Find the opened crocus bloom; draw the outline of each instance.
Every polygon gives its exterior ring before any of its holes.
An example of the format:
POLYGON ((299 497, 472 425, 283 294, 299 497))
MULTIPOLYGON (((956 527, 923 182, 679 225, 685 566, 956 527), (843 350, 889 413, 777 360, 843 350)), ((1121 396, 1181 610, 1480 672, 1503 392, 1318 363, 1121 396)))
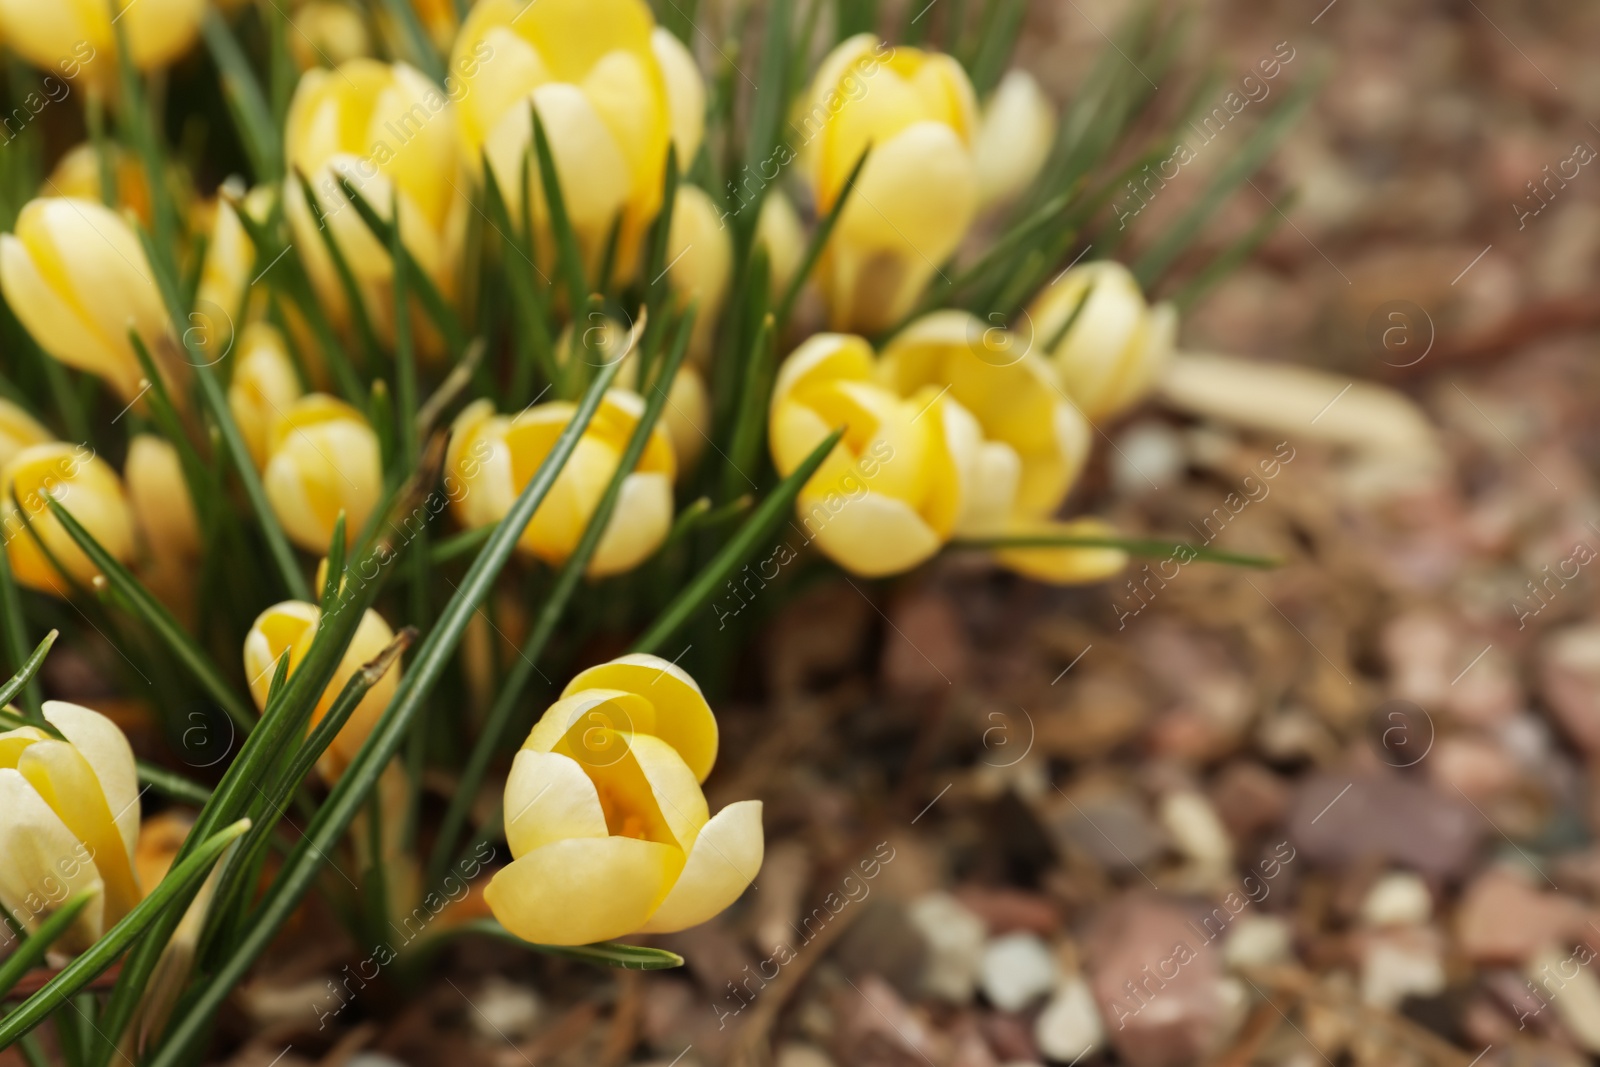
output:
POLYGON ((871 145, 871 154, 819 264, 819 276, 835 328, 875 334, 909 314, 932 275, 960 244, 978 208, 979 184, 972 148, 978 124, 972 85, 959 64, 949 56, 904 47, 890 48, 868 33, 845 40, 823 61, 794 126, 806 140, 803 159, 820 215, 831 211, 860 155, 871 145))
POLYGON ((788 477, 837 426, 846 432, 799 494, 797 506, 808 536, 833 560, 856 575, 875 577, 907 571, 935 554, 954 531, 971 492, 968 479, 981 434, 972 416, 940 388, 930 386, 906 398, 877 381, 872 352, 864 338, 824 333, 807 340, 781 367, 773 393, 769 429, 771 452, 779 475, 788 477))
POLYGON ((326 394, 310 394, 294 402, 272 425, 263 483, 270 503, 289 537, 307 551, 326 553, 340 512, 345 514, 347 542, 355 539, 383 493, 380 451, 376 433, 356 409, 326 394))
POLYGON ((637 267, 642 234, 659 210, 668 146, 675 144, 680 167, 688 168, 703 136, 705 90, 691 55, 672 34, 656 27, 648 6, 641 0, 484 0, 473 7, 456 41, 451 67, 462 74, 461 127, 467 151, 475 159, 484 152, 513 214, 519 219, 524 195, 533 208, 535 235, 543 251, 552 250, 549 215, 536 164, 527 167, 528 185, 523 187, 524 161, 532 143, 532 106, 545 127, 564 202, 587 264, 598 264, 614 221, 620 220, 616 262, 620 277, 630 278, 637 267))
POLYGON ((672 663, 650 655, 630 655, 587 670, 575 677, 532 730, 515 759, 506 785, 504 822, 514 862, 495 874, 484 895, 499 923, 522 939, 541 944, 580 945, 642 932, 673 932, 707 921, 734 903, 758 872, 765 854, 760 801, 738 801, 711 817, 702 787, 717 754, 718 734, 715 718, 695 681, 672 663))
MULTIPOLYGON (((447 486, 458 519, 469 528, 492 525, 505 517, 520 492, 532 478, 577 410, 571 402, 551 402, 528 408, 516 416, 494 415, 492 403, 484 399, 468 406, 456 419, 447 457, 447 471, 459 480, 459 490, 447 486)), ((605 396, 551 489, 518 540, 519 549, 554 566, 563 563, 574 551, 618 466, 645 406, 640 396, 625 390, 611 389, 605 396)), ((672 487, 676 464, 671 443, 659 421, 652 431, 637 468, 625 476, 617 504, 586 570, 592 578, 630 571, 657 550, 670 528, 673 510, 672 487)))
POLYGON ((66 597, 71 585, 62 575, 86 586, 100 573, 50 508, 46 496, 59 502, 113 558, 125 563, 133 557, 134 521, 121 481, 114 470, 86 446, 52 442, 25 448, 0 470, 0 505, 8 560, 16 580, 29 588, 66 597))
MULTIPOLYGON (((386 220, 398 209, 403 245, 420 268, 448 300, 455 291, 456 268, 467 217, 454 106, 433 81, 407 65, 358 58, 331 70, 308 70, 299 83, 287 118, 286 153, 288 165, 306 175, 321 215, 355 279, 374 327, 385 342, 393 342, 393 266, 388 251, 346 199, 339 183, 342 178, 386 220)), ((350 320, 345 293, 316 216, 297 181, 287 183, 286 210, 299 249, 321 299, 341 324, 350 320)), ((425 315, 413 315, 424 351, 437 350, 438 339, 425 315)))
POLYGON ((95 894, 56 946, 71 953, 84 950, 124 916, 142 897, 132 861, 139 836, 140 808, 135 761, 129 743, 116 725, 100 714, 70 703, 48 701, 43 704, 44 719, 62 736, 58 739, 39 727, 29 726, 0 733, 0 878, 0 904, 28 932, 74 896, 86 891, 95 894))
POLYGON ((1177 310, 1169 303, 1149 307, 1132 273, 1123 265, 1109 260, 1084 264, 1067 271, 1036 297, 1029 310, 1036 338, 1053 339, 1071 320, 1071 326, 1051 352, 1044 353, 1054 365, 1063 386, 1089 419, 1096 421, 1117 416, 1144 397, 1169 362, 1176 347, 1177 310))
MULTIPOLYGON (((246 638, 243 651, 244 666, 250 691, 259 710, 264 710, 279 660, 287 654, 291 677, 309 650, 321 620, 319 607, 306 602, 285 601, 260 613, 246 638)), ((325 781, 331 784, 341 776, 371 732, 396 691, 399 673, 398 668, 389 670, 372 685, 318 761, 318 770, 325 781)), ((329 683, 320 696, 310 719, 311 728, 326 715, 350 679, 394 641, 394 633, 381 616, 367 609, 329 683)))
POLYGON ((122 217, 95 201, 50 196, 28 202, 17 218, 14 234, 0 236, 0 283, 7 303, 40 347, 62 363, 103 378, 130 404, 140 394, 144 375, 128 334, 134 329, 157 361, 164 356, 168 319, 142 247, 134 231, 122 217))
MULTIPOLYGON (((1028 340, 987 325, 965 312, 943 311, 918 319, 898 335, 885 349, 878 369, 881 380, 901 396, 915 396, 941 388, 975 419, 983 439, 972 452, 965 484, 971 487, 956 527, 957 536, 1022 538, 1072 535, 1088 537, 1110 537, 1110 529, 1090 518, 1064 523, 1054 519, 1076 479, 1090 450, 1090 426, 1053 379, 1053 370, 1029 350, 1028 340)), ((1125 566, 1126 556, 1116 549, 1081 547, 1003 549, 996 554, 1001 563, 1037 579, 1065 583, 1101 580, 1125 566)))

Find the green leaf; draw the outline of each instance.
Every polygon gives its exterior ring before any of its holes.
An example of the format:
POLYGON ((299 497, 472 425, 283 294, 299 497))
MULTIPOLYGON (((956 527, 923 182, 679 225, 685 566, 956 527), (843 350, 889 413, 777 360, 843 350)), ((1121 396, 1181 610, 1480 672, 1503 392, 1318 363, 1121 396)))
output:
MULTIPOLYGON (((601 371, 577 408, 572 419, 474 563, 423 644, 398 687, 395 697, 283 866, 240 942, 169 1030, 161 1047, 150 1056, 146 1067, 173 1067, 207 1026, 224 999, 277 934, 311 886, 329 851, 335 848, 414 723, 423 703, 446 669, 479 605, 514 550, 518 537, 548 493, 588 425, 618 370, 615 362, 601 371)), ((292 691, 303 667, 289 682, 292 691)))
POLYGON ((857 160, 829 211, 821 218, 813 232, 804 254, 788 286, 779 301, 774 312, 777 330, 780 335, 787 325, 798 297, 822 253, 840 217, 854 190, 871 150, 870 144, 857 160))
MULTIPOLYGON (((26 659, 21 662, 16 674, 0 687, 0 708, 4 708, 21 692, 33 682, 47 655, 59 635, 59 630, 52 629, 26 659)), ((42 723, 42 718, 37 710, 33 710, 33 717, 42 723)))
POLYGON ((240 730, 247 734, 256 726, 256 718, 229 683, 220 675, 209 657, 173 616, 135 576, 105 550, 60 501, 46 494, 44 500, 61 526, 100 572, 110 586, 188 670, 208 695, 220 705, 240 730))
POLYGON ((281 142, 265 94, 243 51, 229 29, 226 20, 218 9, 208 6, 202 24, 205 40, 220 73, 224 94, 245 148, 249 155, 258 181, 272 181, 282 173, 281 142))
POLYGON ((1243 554, 1208 548, 1183 542, 1156 539, 1104 536, 1043 534, 1039 535, 1004 535, 989 537, 956 539, 949 543, 952 549, 980 549, 1080 547, 1120 549, 1131 556, 1147 558, 1168 558, 1183 554, 1189 555, 1192 561, 1212 562, 1259 569, 1275 569, 1284 563, 1280 558, 1243 554))
POLYGON ((113 964, 116 960, 148 926, 170 908, 187 901, 188 892, 198 886, 225 848, 249 828, 249 820, 244 818, 209 836, 184 859, 176 863, 159 885, 86 951, 74 960, 20 1006, 0 1020, 0 1047, 8 1046, 51 1014, 113 964))
POLYGON ((382 353, 382 348, 367 309, 361 288, 306 175, 299 167, 294 167, 293 177, 299 188, 317 228, 319 237, 335 270, 365 361, 365 366, 369 374, 376 372, 382 353))
POLYGON ((42 960, 53 942, 63 935, 86 905, 96 896, 99 890, 84 890, 69 898, 58 908, 0 964, 0 999, 15 986, 22 977, 42 960))
POLYGON ((143 760, 137 760, 137 771, 139 780, 158 792, 174 800, 204 806, 211 798, 211 790, 178 774, 143 760))
MULTIPOLYGON (((530 101, 529 105, 533 147, 543 194, 546 201, 550 225, 555 240, 560 271, 563 276, 573 316, 585 305, 589 294, 579 243, 568 212, 546 132, 536 107, 530 101)), ((524 218, 531 226, 531 219, 524 218)))
POLYGON ((689 619, 772 531, 798 496, 801 490, 845 433, 841 427, 824 439, 791 475, 778 484, 716 555, 674 599, 645 633, 635 641, 629 651, 638 653, 653 653, 689 619))
POLYGON ((602 942, 581 946, 555 946, 532 943, 519 938, 491 918, 464 923, 443 933, 440 937, 453 937, 475 934, 487 936, 544 954, 599 966, 635 970, 665 970, 684 966, 684 959, 677 954, 664 949, 611 942, 602 942))
POLYGON ((18 673, 0 692, 7 694, 0 701, 1 708, 19 693, 23 693, 23 704, 32 718, 40 720, 42 699, 39 687, 33 679, 57 633, 53 629, 30 658, 26 644, 26 626, 18 589, 13 576, 6 547, 0 543, 0 633, 3 633, 6 658, 16 666, 18 673))
POLYGON ((1265 212, 1249 230, 1226 248, 1171 297, 1172 302, 1181 313, 1185 313, 1213 288, 1252 256, 1278 228, 1297 198, 1296 192, 1292 190, 1271 212, 1265 212))
MULTIPOLYGON (((439 829, 429 868, 431 885, 443 876, 480 783, 507 728, 538 661, 564 615, 587 570, 590 561, 614 513, 625 480, 635 470, 668 399, 671 378, 681 366, 687 351, 687 340, 692 327, 692 317, 681 323, 679 340, 662 370, 662 377, 649 392, 644 409, 620 457, 615 470, 570 557, 563 564, 473 746, 439 829)), ((636 345, 647 323, 636 323, 622 355, 616 358, 615 367, 636 345)))
POLYGON ((969 70, 974 92, 979 99, 986 97, 999 82, 1014 48, 1026 10, 1026 0, 1001 0, 990 4, 980 34, 980 43, 969 70))
MULTIPOLYGON (((754 486, 746 472, 759 475, 771 393, 776 371, 776 329, 774 315, 767 314, 761 324, 744 367, 729 445, 723 483, 723 499, 737 499, 742 493, 741 481, 754 486)), ((764 278, 765 254, 758 251, 756 276, 764 278)))
POLYGON ((407 57, 434 82, 442 87, 446 84, 446 71, 444 62, 427 31, 422 24, 413 3, 408 0, 382 0, 383 7, 389 16, 402 30, 410 53, 407 57))

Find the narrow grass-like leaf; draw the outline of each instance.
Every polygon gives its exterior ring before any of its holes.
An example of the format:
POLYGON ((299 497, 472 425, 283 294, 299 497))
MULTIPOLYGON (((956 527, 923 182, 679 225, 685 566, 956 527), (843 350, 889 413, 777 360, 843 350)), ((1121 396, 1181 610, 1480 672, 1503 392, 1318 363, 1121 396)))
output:
MULTIPOLYGON (((16 673, 0 687, 0 709, 5 707, 33 682, 51 648, 59 635, 59 630, 52 629, 27 657, 21 660, 16 673)), ((38 711, 33 712, 34 718, 40 718, 38 711)))
MULTIPOLYGON (((751 482, 751 474, 759 475, 770 397, 776 371, 776 331, 774 315, 767 314, 761 324, 744 368, 728 451, 728 463, 723 482, 723 499, 736 499, 741 493, 741 482, 751 482)), ((764 256, 758 256, 758 265, 764 263, 764 256)), ((756 273, 764 278, 766 272, 762 270, 756 273)))
MULTIPOLYGON (((558 574, 474 744, 440 826, 429 867, 429 884, 435 884, 444 874, 478 788, 550 638, 554 635, 612 518, 626 478, 632 474, 644 452, 667 401, 671 376, 677 372, 685 357, 692 318, 683 323, 679 341, 662 370, 663 381, 658 381, 647 397, 645 407, 620 457, 616 470, 597 503, 579 541, 558 574)), ((637 344, 646 323, 638 322, 629 337, 625 354, 637 344)))
POLYGON ((364 356, 365 366, 369 374, 376 372, 382 352, 361 288, 317 198, 309 180, 299 167, 294 167, 293 175, 317 228, 319 236, 344 293, 346 305, 364 356))
POLYGON ((327 555, 325 573, 318 603, 322 611, 332 610, 336 604, 343 582, 347 549, 347 516, 342 508, 336 517, 327 555))
POLYGON ((1264 213, 1249 230, 1221 252, 1216 258, 1182 286, 1170 299, 1181 313, 1185 313, 1213 288, 1252 256, 1276 230, 1291 209, 1298 195, 1292 189, 1274 211, 1264 213))
POLYGON ((382 0, 382 5, 391 20, 400 27, 411 54, 407 57, 437 85, 444 86, 446 79, 445 64, 434 43, 421 22, 414 4, 408 0, 382 0))
POLYGON ((780 335, 786 326, 798 297, 822 253, 843 211, 850 199, 871 151, 870 143, 854 165, 829 211, 818 222, 795 273, 775 308, 776 328, 780 335))
POLYGON ((1000 0, 990 5, 980 35, 980 43, 970 67, 970 75, 975 95, 980 99, 986 97, 997 85, 1012 53, 1026 12, 1026 0, 1000 0))
POLYGON ((443 933, 441 937, 453 937, 474 934, 487 936, 544 954, 594 965, 633 970, 665 970, 684 966, 684 960, 680 955, 664 949, 611 942, 602 942, 581 946, 551 946, 527 942, 516 936, 491 918, 464 923, 443 933))
POLYGON ((163 794, 171 799, 203 806, 211 799, 211 790, 178 774, 143 760, 137 760, 138 779, 159 793, 163 794))
MULTIPOLYGON (((547 208, 551 230, 555 240, 558 262, 567 291, 570 307, 574 316, 584 304, 589 293, 578 239, 567 209, 552 151, 545 129, 536 107, 530 100, 529 107, 534 155, 547 208)), ((524 214, 531 216, 531 205, 524 214)), ((524 220, 531 224, 530 217, 524 220)))
POLYGON ((59 500, 47 495, 43 499, 65 531, 101 573, 110 586, 187 669, 208 695, 220 705, 241 731, 247 734, 257 725, 255 717, 233 688, 219 673, 207 654, 171 614, 130 571, 108 553, 59 500))
MULTIPOLYGON (((765 32, 759 63, 762 78, 755 89, 750 114, 750 127, 746 141, 745 167, 759 175, 764 175, 768 166, 777 159, 783 120, 789 109, 790 80, 787 73, 792 29, 792 5, 790 0, 774 0, 764 6, 765 32)), ((747 248, 756 228, 769 183, 762 181, 758 186, 748 206, 749 212, 736 216, 741 238, 740 248, 747 248)))
POLYGON ((1193 561, 1210 562, 1259 569, 1275 569, 1284 563, 1280 558, 1230 552, 1182 542, 1145 538, 1130 538, 1107 536, 1041 534, 1037 535, 1002 535, 990 537, 956 539, 950 543, 950 548, 989 550, 1011 548, 1043 548, 1072 547, 1117 549, 1140 558, 1164 558, 1187 555, 1193 561))
POLYGON ((271 181, 282 173, 281 144, 266 97, 256 76, 221 12, 208 5, 201 25, 205 41, 220 73, 225 96, 258 181, 271 181))
POLYGON ((644 634, 635 641, 629 651, 640 653, 653 653, 689 619, 756 548, 761 539, 769 535, 798 496, 800 491, 845 433, 841 427, 824 439, 799 467, 775 487, 734 535, 667 607, 644 634))
POLYGON ((89 948, 16 1009, 0 1020, 0 1048, 9 1045, 42 1021, 109 967, 150 924, 170 908, 187 900, 187 891, 195 889, 225 848, 249 828, 249 820, 244 818, 210 835, 181 862, 176 862, 162 882, 89 948))
MULTIPOLYGON (((517 236, 517 228, 511 220, 508 203, 486 154, 481 159, 485 188, 485 203, 489 224, 496 230, 507 253, 501 257, 509 276, 512 313, 518 325, 517 335, 525 338, 536 369, 553 385, 559 382, 560 370, 556 363, 547 315, 548 309, 544 294, 550 285, 535 262, 534 251, 517 236)), ((520 382, 512 394, 513 405, 525 405, 531 386, 520 382)))
POLYGON ((0 964, 0 999, 13 988, 24 975, 41 961, 54 941, 64 934, 81 911, 94 897, 99 890, 84 890, 69 898, 58 908, 0 964))
POLYGON ((31 718, 41 719, 41 692, 33 677, 57 634, 53 629, 30 658, 26 644, 26 625, 19 593, 11 568, 6 544, 0 542, 0 631, 3 635, 6 657, 19 673, 4 687, 11 694, 0 700, 1 708, 20 692, 23 696, 23 704, 31 718))
POLYGON ((197 451, 185 430, 164 378, 157 367, 143 339, 136 329, 129 328, 128 339, 149 385, 145 393, 145 402, 153 420, 165 438, 175 449, 190 497, 203 520, 209 519, 218 503, 211 491, 209 475, 210 467, 197 451))
POLYGON ((487 542, 493 534, 498 524, 465 531, 440 541, 432 547, 429 557, 430 565, 437 566, 469 554, 487 542))
POLYGON ((618 371, 615 363, 603 369, 581 401, 573 417, 469 571, 423 643, 390 704, 286 861, 238 946, 212 974, 210 982, 173 1023, 162 1046, 149 1057, 146 1067, 174 1067, 206 1028, 221 1003, 274 938, 312 884, 330 849, 334 849, 410 730, 427 696, 442 676, 478 606, 509 559, 520 534, 550 490, 618 371))

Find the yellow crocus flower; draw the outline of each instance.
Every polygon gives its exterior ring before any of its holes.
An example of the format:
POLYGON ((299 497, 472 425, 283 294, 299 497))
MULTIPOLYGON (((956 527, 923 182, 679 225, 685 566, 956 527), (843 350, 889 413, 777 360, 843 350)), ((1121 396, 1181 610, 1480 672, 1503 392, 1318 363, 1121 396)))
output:
POLYGON ((0 469, 4 468, 19 452, 28 447, 53 441, 53 435, 27 411, 7 399, 0 398, 0 469))
POLYGON ((257 467, 264 467, 267 461, 273 427, 302 394, 301 386, 280 331, 268 324, 258 322, 246 327, 237 344, 237 361, 228 390, 229 407, 257 467))
POLYGON ((137 526, 150 553, 169 575, 183 572, 185 563, 199 557, 202 549, 200 529, 194 503, 190 495, 176 448, 165 439, 149 434, 138 434, 130 442, 124 470, 127 494, 137 526))
POLYGON ((505 831, 515 861, 493 875, 484 897, 499 922, 518 937, 540 944, 579 945, 645 932, 674 932, 707 921, 735 902, 760 869, 765 854, 760 801, 733 802, 712 817, 701 787, 715 760, 718 739, 716 719, 695 681, 674 664, 650 655, 630 655, 586 670, 573 679, 534 727, 513 762, 504 797, 505 831))
POLYGON ((699 187, 685 185, 678 187, 665 254, 668 282, 682 308, 694 302, 698 308, 690 344, 690 354, 702 361, 708 357, 710 345, 727 291, 732 268, 733 253, 731 235, 719 219, 719 212, 709 195, 699 187))
POLYGON ((335 66, 373 54, 372 42, 362 13, 351 5, 331 0, 310 0, 295 11, 288 40, 291 54, 299 70, 306 71, 322 66, 335 66))
POLYGON ((54 498, 120 563, 132 559, 134 540, 133 516, 117 473, 86 446, 51 442, 25 448, 0 470, 0 511, 9 563, 17 582, 30 588, 64 597, 69 589, 50 557, 77 583, 90 584, 99 572, 51 511, 44 497, 54 498))
MULTIPOLYGON (((293 674, 309 650, 322 618, 317 605, 299 601, 284 601, 265 610, 257 617, 244 642, 243 661, 250 692, 259 710, 264 710, 278 663, 285 654, 289 655, 289 675, 293 674)), ((318 770, 326 783, 335 783, 355 757, 393 697, 400 679, 398 667, 387 670, 365 695, 319 759, 318 770)), ((347 649, 313 711, 307 730, 314 727, 329 711, 351 677, 395 640, 391 628, 375 610, 366 610, 347 649)))
POLYGON ((376 434, 356 408, 325 394, 309 394, 292 403, 271 427, 263 480, 267 497, 289 537, 302 548, 319 554, 327 552, 340 511, 345 514, 347 542, 354 540, 382 495, 381 455, 376 434))
POLYGON ((0 236, 0 283, 7 303, 39 345, 60 362, 105 379, 127 403, 141 393, 143 372, 128 337, 129 328, 136 330, 155 359, 161 360, 170 344, 167 315, 139 240, 125 219, 96 201, 51 197, 31 200, 18 215, 14 233, 0 236))
POLYGON ((860 155, 871 144, 871 154, 817 269, 834 328, 875 334, 908 314, 933 274, 953 254, 968 230, 978 207, 979 183, 973 152, 978 117, 972 87, 960 65, 950 56, 904 47, 890 48, 868 33, 845 40, 825 58, 791 126, 803 139, 801 158, 821 215, 831 211, 860 155))
POLYGON ((1020 69, 1013 69, 1007 73, 983 107, 974 151, 981 201, 986 206, 1012 199, 1031 183, 1045 164, 1054 142, 1056 127, 1055 108, 1032 75, 1020 69))
POLYGON ((905 572, 934 555, 954 531, 972 490, 967 481, 981 433, 971 415, 940 389, 929 387, 906 398, 877 381, 872 351, 864 338, 820 333, 801 345, 780 367, 771 402, 769 441, 778 474, 789 476, 835 427, 845 426, 845 435, 802 489, 797 504, 808 534, 830 558, 854 574, 873 577, 905 572))
MULTIPOLYGON (((291 103, 286 126, 286 161, 307 177, 324 219, 356 280, 373 325, 385 343, 393 340, 393 268, 388 249, 374 236, 342 194, 338 179, 343 177, 386 219, 398 205, 403 244, 420 268, 447 299, 453 297, 468 208, 460 165, 455 109, 446 93, 413 67, 362 58, 347 62, 332 70, 314 69, 303 74, 291 103)), ((285 205, 295 242, 320 297, 338 323, 348 323, 349 313, 344 290, 299 182, 289 182, 285 205)), ((425 316, 414 315, 425 352, 436 350, 439 340, 425 316)))
POLYGON ((84 75, 100 89, 114 88, 118 76, 115 21, 125 30, 132 63, 143 72, 165 66, 186 52, 196 40, 206 5, 204 0, 53 0, 45 5, 23 0, 0 0, 0 34, 8 46, 37 68, 58 72, 69 81, 84 75))
POLYGON ((1177 311, 1170 303, 1149 306, 1130 270, 1115 261, 1098 261, 1071 268, 1038 295, 1028 309, 1035 336, 1043 345, 1056 335, 1088 293, 1080 313, 1064 337, 1047 356, 1055 366, 1062 385, 1093 422, 1116 417, 1144 397, 1169 362, 1176 348, 1177 311))
MULTIPOLYGON (((455 420, 445 469, 458 483, 458 489, 447 485, 458 520, 469 529, 500 522, 550 451, 577 409, 570 402, 551 402, 533 406, 514 416, 494 414, 492 402, 483 399, 468 406, 455 420)), ((548 494, 519 538, 518 549, 553 566, 570 558, 616 469, 645 406, 642 398, 626 389, 609 390, 548 494)), ((660 546, 672 524, 672 484, 677 465, 667 431, 658 423, 653 429, 637 468, 623 479, 619 499, 586 571, 592 578, 624 573, 639 565, 660 546)))
POLYGON ((28 932, 73 896, 85 891, 96 894, 56 945, 65 952, 82 952, 125 915, 142 898, 133 858, 139 835, 140 808, 135 759, 126 738, 114 723, 94 711, 66 702, 46 701, 43 706, 44 719, 62 735, 62 740, 33 725, 0 733, 0 857, 0 905, 28 932))
MULTIPOLYGON (((38 192, 39 196, 65 197, 102 202, 100 160, 93 143, 83 142, 68 150, 60 159, 38 192)), ((137 156, 112 144, 107 146, 117 208, 129 211, 148 228, 151 220, 151 201, 145 169, 137 156)))
MULTIPOLYGON (((668 144, 675 144, 681 168, 691 164, 703 135, 705 88, 691 55, 669 32, 658 28, 644 0, 541 0, 533 5, 514 0, 481 0, 469 14, 455 43, 451 68, 462 75, 461 128, 467 153, 475 159, 484 151, 514 215, 520 218, 523 163, 533 137, 530 106, 536 107, 547 134, 564 201, 587 264, 597 265, 614 220, 621 218, 617 259, 619 277, 628 278, 636 271, 642 234, 659 209, 668 144)), ((543 251, 553 248, 545 199, 535 165, 529 167, 528 201, 533 205, 536 236, 543 251)))

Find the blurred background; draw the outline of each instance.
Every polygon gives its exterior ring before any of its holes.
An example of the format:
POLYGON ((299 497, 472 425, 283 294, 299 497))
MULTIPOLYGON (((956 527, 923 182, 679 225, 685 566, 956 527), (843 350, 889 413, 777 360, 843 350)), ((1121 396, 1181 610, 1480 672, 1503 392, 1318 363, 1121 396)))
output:
MULTIPOLYGON (((1194 8, 1189 70, 1214 70, 1226 120, 1197 125, 1193 156, 1171 179, 1126 194, 1125 261, 1159 238, 1290 87, 1321 72, 1316 98, 1260 175, 1227 200, 1192 258, 1202 263, 1268 218, 1272 235, 1185 316, 1180 364, 1153 403, 1111 427, 1074 509, 1108 515, 1118 526, 1286 560, 1271 572, 1148 559, 1113 584, 1064 593, 956 557, 870 593, 842 576, 814 588, 759 631, 736 693, 720 707, 726 748, 708 790, 712 807, 750 796, 767 803, 766 867, 740 905, 707 926, 656 941, 688 959, 686 971, 651 975, 593 971, 478 942, 450 947, 414 989, 367 988, 347 972, 359 949, 312 913, 239 994, 218 1028, 234 1067, 425 1064, 851 1067, 1069 1065, 1579 1065, 1600 1054, 1600 863, 1589 769, 1600 748, 1600 513, 1592 474, 1600 445, 1600 377, 1594 359, 1600 238, 1600 5, 1499 0, 1216 0, 1194 8)), ((1040 0, 1030 6, 1017 58, 1064 104, 1131 5, 1121 0, 1040 0)))

